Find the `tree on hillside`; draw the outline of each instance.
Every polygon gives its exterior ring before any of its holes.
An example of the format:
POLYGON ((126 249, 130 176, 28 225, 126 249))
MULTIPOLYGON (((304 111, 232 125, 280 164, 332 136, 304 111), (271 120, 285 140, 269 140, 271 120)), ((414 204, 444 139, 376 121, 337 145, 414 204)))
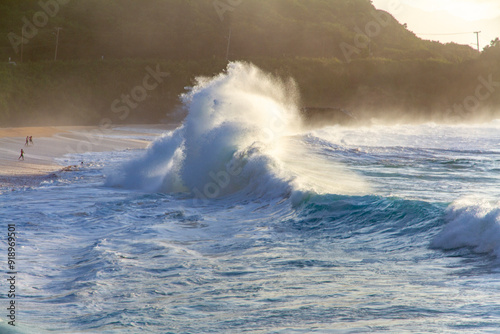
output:
POLYGON ((21 31, 30 25, 37 32, 24 37, 23 62, 53 60, 55 46, 58 41, 58 60, 107 59, 164 59, 177 60, 226 59, 227 39, 231 30, 230 59, 246 59, 254 57, 291 58, 300 57, 345 59, 341 44, 346 43, 358 49, 357 58, 363 58, 373 53, 373 57, 395 59, 442 59, 453 63, 472 58, 472 49, 468 47, 458 48, 421 40, 389 15, 377 10, 370 0, 254 0, 240 1, 218 0, 97 0, 71 1, 52 9, 51 16, 44 11, 46 1, 25 0, 21 1, 4 1, 0 3, 0 33, 13 37, 0 39, 0 58, 6 61, 9 57, 20 63, 20 48, 12 45, 15 40, 22 40, 21 31), (374 26, 380 19, 380 15, 385 15, 383 26, 374 26), (55 32, 56 28, 62 28, 57 41, 55 32), (226 4, 220 8, 214 5, 226 4))
POLYGON ((482 50, 484 51, 489 50, 491 48, 495 48, 500 47, 500 40, 497 36, 497 38, 491 41, 490 43, 491 44, 487 46, 482 50))
POLYGON ((491 41, 489 45, 484 48, 482 53, 482 57, 486 58, 493 59, 495 58, 500 59, 500 40, 497 36, 497 38, 491 41))

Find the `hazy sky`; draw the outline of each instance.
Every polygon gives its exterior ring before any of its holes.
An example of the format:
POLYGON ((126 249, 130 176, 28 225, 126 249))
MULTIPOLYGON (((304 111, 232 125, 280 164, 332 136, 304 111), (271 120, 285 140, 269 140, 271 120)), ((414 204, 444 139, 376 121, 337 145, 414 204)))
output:
POLYGON ((399 22, 408 24, 408 29, 415 32, 420 38, 440 41, 444 43, 449 42, 453 42, 470 45, 476 47, 477 43, 475 31, 482 31, 479 35, 481 49, 496 37, 500 37, 500 0, 373 0, 374 7, 390 12, 399 22))

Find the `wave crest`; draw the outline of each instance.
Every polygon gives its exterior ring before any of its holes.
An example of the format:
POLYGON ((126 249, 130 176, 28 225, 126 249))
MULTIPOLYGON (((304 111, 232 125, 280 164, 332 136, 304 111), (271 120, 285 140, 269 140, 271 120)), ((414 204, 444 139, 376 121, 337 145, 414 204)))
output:
POLYGON ((309 152, 306 141, 301 137, 301 123, 297 85, 293 80, 284 81, 262 71, 250 63, 234 62, 228 65, 226 71, 212 78, 196 78, 196 84, 180 97, 188 112, 181 127, 152 143, 142 156, 127 163, 108 176, 108 184, 149 191, 164 192, 187 192, 199 199, 211 199, 239 192, 256 195, 287 196, 293 190, 322 192, 358 189, 353 174, 327 161, 319 154, 315 155, 309 152), (334 187, 348 179, 346 186, 334 187))
POLYGON ((447 250, 469 247, 476 253, 488 253, 500 259, 500 202, 493 202, 485 200, 464 199, 454 202, 447 210, 446 219, 448 223, 445 227, 434 239, 431 244, 432 247, 447 250))

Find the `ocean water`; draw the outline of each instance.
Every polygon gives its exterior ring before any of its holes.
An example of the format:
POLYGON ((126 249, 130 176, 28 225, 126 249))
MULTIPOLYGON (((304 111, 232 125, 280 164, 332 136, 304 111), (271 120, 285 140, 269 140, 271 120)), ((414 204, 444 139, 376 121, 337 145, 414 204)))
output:
POLYGON ((500 121, 470 126, 429 124, 358 127, 331 126, 313 130, 302 127, 297 108, 299 98, 293 81, 283 82, 248 64, 231 63, 227 71, 213 78, 202 78, 182 97, 189 114, 181 127, 158 138, 145 150, 73 154, 60 159, 62 166, 86 162, 76 171, 60 172, 35 187, 0 189, 0 206, 4 236, 0 242, 4 253, 0 321, 0 333, 491 333, 500 333, 500 121), (8 325, 7 243, 8 223, 16 226, 16 327, 8 325))

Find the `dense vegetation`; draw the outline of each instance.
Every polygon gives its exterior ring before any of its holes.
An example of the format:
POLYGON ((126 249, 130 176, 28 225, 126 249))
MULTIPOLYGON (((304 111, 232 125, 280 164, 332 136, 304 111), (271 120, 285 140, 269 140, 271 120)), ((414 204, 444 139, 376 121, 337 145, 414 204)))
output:
MULTIPOLYGON (((343 41, 355 46, 354 40, 361 30, 365 35, 368 27, 373 34, 369 47, 362 47, 357 57, 384 57, 393 59, 430 58, 457 61, 472 57, 473 52, 470 48, 456 45, 445 46, 439 43, 421 40, 388 15, 377 14, 388 23, 379 23, 375 16, 376 10, 368 0, 158 0, 64 0, 65 5, 54 5, 57 0, 41 0, 46 6, 41 6, 38 0, 11 0, 0 3, 0 32, 17 34, 20 40, 24 17, 31 22, 37 31, 36 36, 31 38, 27 28, 26 37, 30 41, 24 45, 23 61, 53 60, 56 41, 56 28, 60 27, 58 59, 65 60, 110 58, 117 59, 130 58, 194 60, 226 57, 228 35, 231 29, 230 58, 255 57, 335 57, 344 61, 344 53, 340 46, 343 41), (55 15, 44 24, 35 25, 44 21, 40 11, 55 15), (380 26, 380 32, 369 22, 377 22, 380 26)), ((2 59, 12 56, 15 61, 20 61, 20 54, 13 54, 11 43, 8 38, 2 40, 2 59)), ((362 44, 367 41, 362 38, 358 41, 362 44)))
POLYGON ((44 122, 90 124, 108 118, 115 122, 151 122, 176 116, 177 97, 196 75, 214 75, 225 68, 226 58, 251 61, 264 69, 282 76, 295 78, 301 90, 304 106, 339 106, 350 109, 358 116, 405 117, 465 119, 481 111, 500 110, 499 88, 494 83, 492 92, 481 89, 481 98, 472 99, 483 80, 495 83, 500 80, 500 42, 496 41, 480 55, 469 47, 421 40, 385 12, 377 11, 368 0, 85 0, 9 0, 0 2, 0 34, 5 36, 0 42, 0 81, 0 126, 44 122), (156 70, 167 73, 153 89, 141 89, 145 75, 156 70), (124 101, 122 96, 136 94, 136 101, 124 101), (9 58, 18 65, 7 64, 9 58))

